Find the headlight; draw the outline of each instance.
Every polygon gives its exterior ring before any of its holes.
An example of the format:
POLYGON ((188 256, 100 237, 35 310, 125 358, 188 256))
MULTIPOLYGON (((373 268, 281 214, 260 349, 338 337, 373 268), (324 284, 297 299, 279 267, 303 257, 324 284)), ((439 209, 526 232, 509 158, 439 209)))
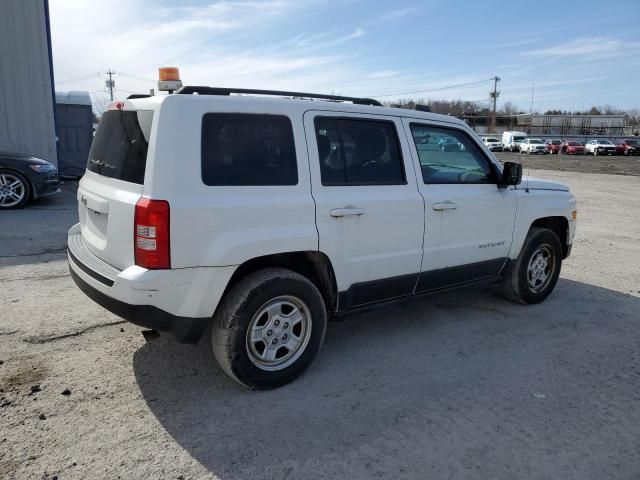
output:
POLYGON ((34 171, 40 173, 48 172, 56 170, 55 166, 51 164, 32 164, 28 166, 34 171))

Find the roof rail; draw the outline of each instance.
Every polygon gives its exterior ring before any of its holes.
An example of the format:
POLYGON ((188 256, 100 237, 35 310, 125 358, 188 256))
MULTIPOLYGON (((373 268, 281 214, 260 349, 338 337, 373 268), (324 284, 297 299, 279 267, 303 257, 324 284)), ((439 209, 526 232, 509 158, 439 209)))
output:
POLYGON ((127 98, 127 100, 132 99, 149 98, 152 96, 148 94, 130 94, 127 98))
POLYGON ((274 96, 278 96, 295 97, 336 101, 342 101, 351 102, 354 104, 362 105, 383 106, 380 102, 374 99, 366 98, 351 97, 311 93, 269 90, 248 89, 232 88, 225 88, 201 86, 184 86, 173 93, 190 95, 194 94, 205 95, 213 95, 228 96, 233 93, 240 94, 250 94, 274 96))

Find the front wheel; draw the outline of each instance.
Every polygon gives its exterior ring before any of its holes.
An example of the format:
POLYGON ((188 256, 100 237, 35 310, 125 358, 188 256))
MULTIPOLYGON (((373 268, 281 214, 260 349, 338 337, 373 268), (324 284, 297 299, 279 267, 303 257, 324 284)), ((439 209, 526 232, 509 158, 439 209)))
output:
POLYGON ((563 255, 561 243, 557 235, 551 230, 544 228, 532 227, 529 232, 517 259, 510 262, 505 273, 503 284, 503 292, 507 298, 522 304, 533 304, 541 302, 553 291, 559 277, 563 255))
POLYGON ((30 188, 28 180, 22 175, 20 173, 5 169, 0 169, 0 209, 8 209, 21 208, 26 204, 30 197, 30 188))
POLYGON ((237 283, 225 298, 214 316, 211 340, 214 354, 222 369, 232 378, 241 384, 253 389, 273 389, 291 382, 305 371, 315 358, 324 340, 327 321, 326 309, 322 296, 314 284, 305 277, 292 271, 280 268, 269 268, 252 273, 237 283))

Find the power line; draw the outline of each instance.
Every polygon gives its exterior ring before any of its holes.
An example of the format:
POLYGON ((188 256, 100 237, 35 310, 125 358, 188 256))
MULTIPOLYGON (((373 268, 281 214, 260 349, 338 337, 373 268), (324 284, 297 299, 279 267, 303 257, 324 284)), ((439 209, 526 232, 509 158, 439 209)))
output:
POLYGON ((402 92, 385 94, 373 95, 369 95, 369 97, 376 98, 395 96, 406 95, 421 93, 440 91, 450 89, 466 86, 474 85, 488 82, 494 80, 494 78, 489 78, 491 79, 487 79, 471 82, 459 84, 447 86, 431 89, 420 90, 416 91, 402 92))
POLYGON ((87 74, 82 76, 71 78, 64 80, 54 82, 58 85, 62 85, 63 84, 76 82, 84 80, 89 79, 95 76, 99 76, 102 72, 95 72, 93 73, 87 74))
POLYGON ((125 77, 136 80, 141 81, 146 83, 147 82, 155 83, 157 81, 156 80, 148 78, 138 76, 124 72, 120 71, 119 71, 115 73, 117 73, 122 76, 125 77))

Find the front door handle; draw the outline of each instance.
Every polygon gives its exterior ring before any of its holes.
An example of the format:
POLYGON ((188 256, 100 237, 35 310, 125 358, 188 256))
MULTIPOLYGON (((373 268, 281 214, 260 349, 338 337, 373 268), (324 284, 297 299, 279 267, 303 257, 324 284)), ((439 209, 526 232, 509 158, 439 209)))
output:
POLYGON ((438 211, 448 210, 452 210, 457 209, 458 205, 457 203, 450 200, 449 200, 441 202, 435 203, 432 204, 432 209, 438 211))
POLYGON ((330 215, 335 218, 335 217, 356 216, 362 215, 365 213, 365 209, 353 206, 344 206, 346 207, 338 208, 330 210, 330 215))

